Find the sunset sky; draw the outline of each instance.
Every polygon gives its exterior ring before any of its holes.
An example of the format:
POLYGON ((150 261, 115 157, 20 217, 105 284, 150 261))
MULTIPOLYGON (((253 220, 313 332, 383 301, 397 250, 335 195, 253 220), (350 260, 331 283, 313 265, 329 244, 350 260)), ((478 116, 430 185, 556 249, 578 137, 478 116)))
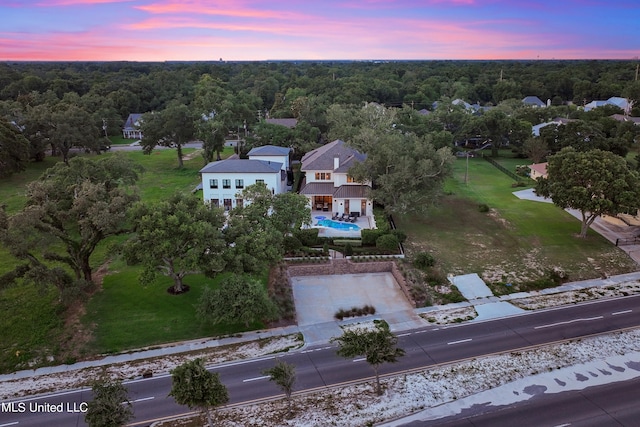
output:
POLYGON ((632 59, 640 56, 640 0, 299 0, 211 0, 0 0, 0 60, 119 60, 142 61, 187 60, 316 60, 347 59, 360 60, 381 59, 632 59))

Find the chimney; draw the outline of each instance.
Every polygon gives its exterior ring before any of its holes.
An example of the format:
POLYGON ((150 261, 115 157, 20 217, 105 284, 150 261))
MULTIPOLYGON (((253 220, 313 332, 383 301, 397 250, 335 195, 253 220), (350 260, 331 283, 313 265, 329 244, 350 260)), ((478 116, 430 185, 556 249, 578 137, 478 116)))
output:
POLYGON ((335 156, 334 159, 334 170, 338 169, 340 164, 340 161, 339 156, 335 156))

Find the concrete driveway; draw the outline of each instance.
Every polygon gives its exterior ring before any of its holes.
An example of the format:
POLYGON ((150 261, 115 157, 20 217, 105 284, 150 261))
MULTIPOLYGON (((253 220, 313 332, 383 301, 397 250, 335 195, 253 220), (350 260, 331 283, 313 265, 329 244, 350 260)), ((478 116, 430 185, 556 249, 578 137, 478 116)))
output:
POLYGON ((375 318, 382 318, 388 322, 392 330, 404 330, 424 326, 428 324, 418 316, 393 277, 390 273, 368 273, 364 274, 330 275, 318 276, 299 276, 291 278, 294 299, 296 308, 298 325, 305 337, 307 343, 325 342, 332 337, 342 335, 341 325, 358 322, 375 318), (341 321, 336 320, 334 316, 338 310, 364 306, 372 306, 377 310, 374 316, 350 318, 341 321))

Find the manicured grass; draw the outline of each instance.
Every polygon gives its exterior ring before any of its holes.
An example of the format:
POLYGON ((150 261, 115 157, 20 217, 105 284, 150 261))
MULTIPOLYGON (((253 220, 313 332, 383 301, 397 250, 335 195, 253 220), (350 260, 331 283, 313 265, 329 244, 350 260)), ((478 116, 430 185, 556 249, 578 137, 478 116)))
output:
POLYGON ((112 145, 128 145, 133 143, 138 140, 136 139, 129 139, 124 138, 120 135, 118 136, 109 136, 109 140, 110 140, 112 145))
POLYGON ((3 314, 0 318, 0 330, 2 330, 2 338, 0 342, 0 372, 8 372, 46 364, 48 356, 56 355, 61 333, 62 323, 58 314, 57 291, 50 289, 46 290, 32 284, 11 287, 0 291, 0 310, 3 314))
POLYGON ((551 269, 558 268, 567 272, 570 280, 577 280, 627 272, 637 269, 635 263, 621 250, 591 230, 585 240, 575 237, 580 229, 580 222, 569 214, 551 204, 518 199, 512 193, 524 188, 512 188, 513 180, 482 158, 469 159, 468 183, 464 183, 466 165, 465 160, 459 159, 455 165, 454 177, 447 182, 446 189, 449 195, 425 217, 401 217, 397 219, 398 226, 409 235, 408 247, 413 251, 427 250, 433 253, 444 271, 456 274, 483 273, 494 282, 524 283, 545 277, 551 269), (477 208, 481 204, 487 204, 492 210, 488 213, 483 213, 477 208))
POLYGON ((12 214, 22 209, 26 201, 25 194, 28 183, 39 178, 45 170, 56 164, 60 159, 48 157, 42 162, 35 162, 29 163, 25 171, 15 174, 9 177, 0 179, 0 204, 5 205, 8 213, 12 214))
MULTIPOLYGON (((114 265, 119 271, 105 277, 102 290, 94 296, 87 306, 87 313, 83 320, 87 325, 95 324, 94 336, 95 340, 90 344, 90 353, 110 353, 168 342, 237 333, 244 330, 244 326, 223 324, 214 326, 203 324, 196 317, 195 306, 205 286, 216 287, 225 276, 223 274, 211 280, 201 275, 188 276, 184 282, 190 286, 190 291, 181 295, 171 295, 166 290, 173 283, 166 277, 161 277, 155 285, 141 286, 138 281, 139 269, 122 265, 114 265)), ((250 329, 264 327, 260 324, 253 324, 250 329)))

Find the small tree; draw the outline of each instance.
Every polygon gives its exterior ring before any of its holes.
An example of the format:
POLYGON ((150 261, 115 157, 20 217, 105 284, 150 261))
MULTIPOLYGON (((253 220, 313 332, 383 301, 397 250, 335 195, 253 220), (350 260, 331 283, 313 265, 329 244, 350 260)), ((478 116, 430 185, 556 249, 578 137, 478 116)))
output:
POLYGON ((210 372, 205 368, 203 360, 199 358, 184 363, 171 371, 172 377, 172 388, 169 395, 175 398, 177 404, 186 405, 191 409, 197 408, 203 412, 207 418, 208 426, 213 427, 211 409, 227 403, 229 400, 227 388, 221 382, 219 378, 219 374, 210 372))
POLYGON ((87 411, 85 415, 85 422, 91 427, 113 427, 125 425, 133 416, 132 405, 128 398, 127 390, 122 383, 115 380, 107 379, 103 379, 94 383, 92 387, 93 399, 87 406, 87 411))
POLYGON ((379 378, 379 367, 384 363, 393 363, 397 362, 399 357, 403 356, 405 353, 403 349, 397 347, 398 338, 391 332, 388 323, 383 320, 374 320, 375 330, 366 330, 358 328, 344 330, 343 336, 331 338, 331 342, 337 342, 339 347, 337 351, 338 355, 345 358, 352 358, 363 354, 368 362, 374 370, 376 378, 376 391, 378 395, 382 395, 382 391, 379 378))
POLYGON ((287 401, 288 412, 291 416, 291 397, 296 379, 295 366, 286 362, 276 359, 277 364, 273 367, 262 371, 263 374, 270 376, 270 381, 274 381, 285 394, 287 401))
POLYGON ((242 323, 248 328, 250 323, 256 321, 275 318, 278 312, 277 308, 269 297, 263 284, 249 276, 243 275, 232 275, 222 281, 218 289, 205 288, 196 308, 198 316, 204 321, 208 321, 214 324, 225 322, 234 323, 242 323))

